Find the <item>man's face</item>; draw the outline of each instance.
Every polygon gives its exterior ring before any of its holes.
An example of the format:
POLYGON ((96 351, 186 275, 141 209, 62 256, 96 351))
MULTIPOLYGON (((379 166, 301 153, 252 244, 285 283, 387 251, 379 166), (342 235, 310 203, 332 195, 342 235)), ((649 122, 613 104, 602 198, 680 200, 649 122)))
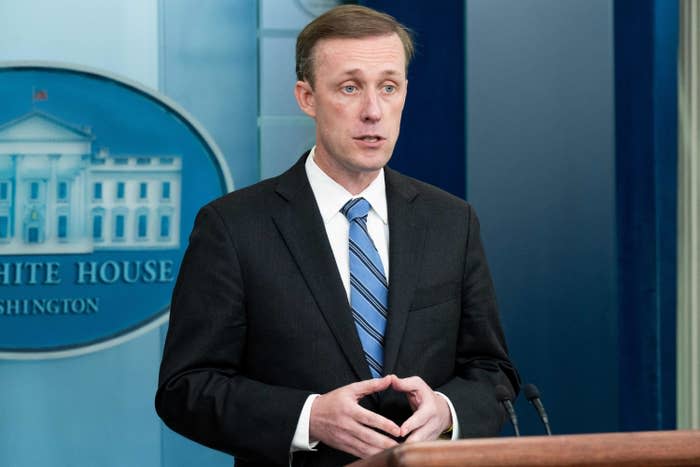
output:
POLYGON ((333 38, 319 41, 314 48, 314 87, 305 81, 297 82, 295 93, 301 109, 316 120, 316 163, 332 178, 352 192, 367 186, 390 158, 399 135, 400 121, 406 95, 407 85, 405 55, 402 43, 396 34, 358 39, 333 38))

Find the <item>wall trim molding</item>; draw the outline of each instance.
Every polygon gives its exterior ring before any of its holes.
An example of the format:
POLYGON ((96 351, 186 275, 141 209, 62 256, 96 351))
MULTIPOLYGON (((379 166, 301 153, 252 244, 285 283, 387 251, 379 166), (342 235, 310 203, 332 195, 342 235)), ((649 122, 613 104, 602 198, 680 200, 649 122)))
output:
POLYGON ((680 429, 700 429, 700 208, 700 32, 700 5, 694 0, 680 0, 679 59, 679 81, 678 104, 679 108, 678 219, 678 294, 677 357, 677 424, 680 429))

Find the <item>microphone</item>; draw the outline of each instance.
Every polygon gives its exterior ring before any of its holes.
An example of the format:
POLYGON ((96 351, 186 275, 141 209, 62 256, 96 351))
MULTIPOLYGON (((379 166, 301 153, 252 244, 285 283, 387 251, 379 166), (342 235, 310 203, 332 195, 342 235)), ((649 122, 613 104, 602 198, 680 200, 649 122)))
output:
POLYGON ((547 414, 542 403, 540 399, 540 392, 534 384, 527 384, 523 387, 523 391, 527 399, 533 406, 537 412, 541 420, 544 425, 547 435, 551 436, 551 431, 547 414))
POLYGON ((511 393, 505 386, 501 385, 497 385, 495 388, 496 399, 502 404, 508 415, 514 430, 516 436, 519 437, 520 435, 517 417, 511 400, 512 398, 511 393))

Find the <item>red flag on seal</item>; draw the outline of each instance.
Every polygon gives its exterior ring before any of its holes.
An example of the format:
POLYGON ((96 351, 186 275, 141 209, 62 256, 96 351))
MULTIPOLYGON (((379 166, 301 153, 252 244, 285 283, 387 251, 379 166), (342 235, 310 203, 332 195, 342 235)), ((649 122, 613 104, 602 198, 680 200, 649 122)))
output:
POLYGON ((35 89, 33 92, 33 101, 35 102, 40 101, 44 101, 48 100, 48 91, 44 89, 35 89))

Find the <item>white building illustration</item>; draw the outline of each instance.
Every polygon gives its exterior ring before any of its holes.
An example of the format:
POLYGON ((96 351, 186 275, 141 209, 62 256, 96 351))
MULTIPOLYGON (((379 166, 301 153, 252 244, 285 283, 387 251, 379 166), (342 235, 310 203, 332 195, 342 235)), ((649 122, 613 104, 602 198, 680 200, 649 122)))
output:
POLYGON ((23 116, 0 126, 0 255, 20 254, 89 253, 96 250, 179 248, 179 238, 182 158, 175 155, 111 154, 105 149, 93 151, 94 137, 90 130, 68 124, 46 113, 35 110, 23 116))

